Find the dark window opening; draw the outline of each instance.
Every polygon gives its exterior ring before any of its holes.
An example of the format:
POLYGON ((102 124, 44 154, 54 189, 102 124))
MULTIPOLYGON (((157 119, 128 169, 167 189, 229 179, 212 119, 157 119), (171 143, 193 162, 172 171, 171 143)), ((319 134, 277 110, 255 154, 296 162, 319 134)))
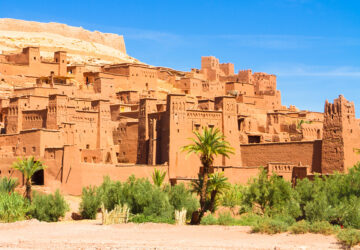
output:
POLYGON ((40 170, 36 172, 35 173, 32 177, 31 180, 32 180, 32 184, 35 185, 44 185, 44 170, 40 170))
POLYGON ((248 143, 260 143, 260 136, 248 136, 248 143))
POLYGON ((242 130, 244 122, 244 118, 240 118, 242 119, 238 119, 238 129, 239 131, 242 130))

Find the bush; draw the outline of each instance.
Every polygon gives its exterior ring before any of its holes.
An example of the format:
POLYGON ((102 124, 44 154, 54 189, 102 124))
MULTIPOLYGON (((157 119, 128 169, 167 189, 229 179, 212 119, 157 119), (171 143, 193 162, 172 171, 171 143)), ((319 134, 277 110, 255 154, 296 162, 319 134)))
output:
POLYGON ((276 220, 271 218, 265 218, 256 225, 252 227, 252 232, 256 233, 275 234, 287 231, 288 225, 284 222, 280 220, 276 220))
POLYGON ((360 233, 358 230, 352 229, 344 229, 346 230, 341 230, 337 235, 338 240, 343 244, 348 247, 351 247, 356 245, 360 243, 360 233))
POLYGON ((10 194, 2 192, 0 192, 0 221, 5 222, 12 222, 25 219, 25 215, 27 211, 27 203, 22 196, 16 193, 12 193, 10 194))
POLYGON ((17 180, 18 179, 14 179, 5 177, 4 178, 0 178, 0 192, 10 193, 14 192, 15 189, 19 184, 17 180))
POLYGON ((166 220, 170 219, 174 217, 174 207, 170 204, 168 195, 161 189, 151 184, 148 180, 144 179, 137 179, 132 175, 125 184, 124 182, 123 188, 124 202, 128 204, 131 209, 131 214, 143 214, 148 217, 160 217, 166 220))
POLYGON ((255 178, 249 181, 249 186, 246 191, 244 197, 244 204, 248 206, 260 209, 261 214, 271 216, 277 214, 285 215, 289 215, 294 218, 298 217, 301 213, 299 204, 297 200, 297 196, 296 192, 292 188, 290 182, 286 181, 282 178, 280 178, 274 174, 269 178, 266 170, 262 169, 257 178, 255 178))
POLYGON ((154 217, 159 217, 164 219, 165 220, 169 220, 174 218, 174 209, 172 205, 170 204, 169 199, 166 193, 163 192, 160 188, 156 187, 155 186, 150 194, 151 201, 143 207, 143 213, 145 216, 154 217))
POLYGON ((228 211, 222 213, 221 214, 220 212, 217 220, 217 223, 220 225, 224 225, 228 226, 232 225, 236 225, 237 223, 236 219, 232 217, 231 213, 228 211))
POLYGON ((106 178, 105 176, 102 185, 96 190, 97 194, 97 195, 102 203, 104 204, 105 208, 109 211, 113 210, 116 205, 123 205, 127 202, 125 202, 125 198, 123 192, 123 185, 121 182, 117 181, 111 181, 109 177, 107 176, 106 178))
POLYGON ((144 223, 148 222, 157 223, 162 223, 173 224, 176 222, 171 218, 165 218, 153 216, 152 215, 148 216, 147 216, 143 214, 136 214, 131 217, 129 221, 135 223, 144 223))
POLYGON ((168 192, 169 200, 170 204, 174 207, 175 210, 182 210, 183 208, 187 210, 187 219, 191 218, 193 212, 197 210, 199 206, 199 202, 185 186, 183 183, 178 185, 173 186, 169 186, 166 188, 167 194, 168 192))
POLYGON ((203 225, 216 225, 218 224, 217 219, 211 214, 207 214, 209 215, 204 216, 202 219, 200 224, 203 225))
POLYGON ((37 219, 41 221, 51 222, 55 222, 59 220, 59 218, 65 216, 65 212, 69 211, 69 206, 64 199, 64 197, 60 193, 58 189, 53 196, 53 194, 46 195, 42 195, 35 192, 30 208, 29 213, 30 216, 37 219))
POLYGON ((322 234, 325 235, 329 235, 334 233, 334 229, 332 225, 329 222, 325 221, 316 221, 311 224, 309 230, 312 233, 322 234))
POLYGON ((248 213, 241 216, 237 221, 237 225, 246 226, 254 226, 258 224, 262 219, 263 221, 263 217, 257 214, 252 213, 248 213))
POLYGON ((327 221, 332 224, 341 225, 348 227, 360 228, 360 210, 358 209, 360 205, 360 194, 358 191, 360 188, 360 163, 359 163, 349 170, 348 174, 342 174, 338 173, 328 176, 316 176, 314 181, 310 181, 306 179, 299 181, 295 189, 298 195, 302 215, 301 217, 311 222, 320 221, 327 221))
POLYGON ((231 208, 235 208, 237 206, 241 206, 242 204, 243 197, 245 190, 245 189, 243 186, 239 185, 231 185, 231 187, 223 192, 219 199, 220 200, 220 204, 223 206, 231 208))
POLYGON ((82 199, 80 205, 80 213, 82 218, 85 219, 95 219, 101 204, 101 199, 100 195, 97 194, 97 188, 95 187, 91 187, 91 186, 87 188, 83 188, 82 193, 82 199))
POLYGON ((291 226, 290 225, 289 231, 294 234, 304 234, 308 232, 309 230, 309 226, 308 222, 304 221, 306 220, 302 220, 297 222, 296 223, 291 226))

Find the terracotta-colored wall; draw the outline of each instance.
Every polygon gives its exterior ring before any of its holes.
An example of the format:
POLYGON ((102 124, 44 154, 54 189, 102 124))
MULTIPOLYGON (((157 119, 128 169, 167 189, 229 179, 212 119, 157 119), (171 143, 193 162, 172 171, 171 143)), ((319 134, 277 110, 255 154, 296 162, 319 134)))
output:
POLYGON ((312 171, 317 172, 321 172, 321 147, 322 143, 320 139, 316 141, 296 142, 271 143, 253 144, 244 145, 243 143, 240 147, 242 159, 242 166, 265 166, 269 163, 273 162, 290 163, 298 166, 300 162, 304 166, 308 165, 312 167, 312 171))

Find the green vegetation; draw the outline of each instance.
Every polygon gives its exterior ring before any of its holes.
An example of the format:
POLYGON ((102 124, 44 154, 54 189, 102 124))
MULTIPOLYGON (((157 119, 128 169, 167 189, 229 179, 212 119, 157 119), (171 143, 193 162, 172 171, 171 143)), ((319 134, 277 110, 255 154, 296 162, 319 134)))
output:
POLYGON ((38 171, 42 170, 46 168, 40 161, 34 159, 34 157, 31 157, 27 158, 19 159, 17 162, 13 163, 12 168, 19 171, 23 174, 25 181, 25 185, 26 189, 25 196, 30 202, 32 198, 32 183, 31 179, 34 174, 38 171))
POLYGON ((35 193, 28 213, 32 218, 35 218, 41 221, 54 222, 58 221, 60 217, 64 217, 66 212, 69 211, 69 207, 64 198, 60 194, 58 189, 55 194, 43 195, 35 193))
POLYGON ((102 203, 109 212, 117 205, 122 205, 126 204, 130 209, 132 215, 129 221, 136 222, 153 222, 174 223, 174 210, 186 209, 190 214, 198 208, 198 202, 188 189, 182 184, 171 187, 167 185, 163 188, 157 186, 152 184, 146 179, 136 179, 133 175, 125 182, 111 181, 109 177, 104 178, 102 185, 98 187, 83 188, 82 199, 80 206, 80 211, 82 218, 92 219, 96 217, 96 214, 99 210, 102 203))
MULTIPOLYGON (((326 235, 337 234, 337 238, 346 246, 351 247, 360 242, 360 183, 360 164, 356 164, 347 174, 336 173, 329 176, 316 176, 312 181, 305 179, 298 181, 294 189, 288 181, 275 175, 270 175, 262 168, 257 177, 250 180, 246 186, 236 185, 230 185, 223 173, 207 174, 206 186, 202 175, 188 187, 182 184, 172 186, 163 183, 163 172, 154 173, 153 183, 144 178, 138 179, 131 175, 126 182, 113 181, 107 176, 99 187, 89 187, 83 189, 80 210, 82 218, 94 219, 102 206, 110 212, 116 207, 127 206, 130 210, 130 221, 138 223, 148 222, 163 223, 174 223, 174 211, 187 210, 187 220, 193 219, 192 213, 204 209, 207 214, 201 218, 201 225, 236 225, 251 226, 253 232, 272 234, 288 231, 294 234, 317 233, 326 235), (205 203, 202 208, 194 193, 201 196, 205 185, 205 203), (215 213, 218 207, 222 207, 222 212, 215 213)), ((0 222, 11 222, 31 218, 51 222, 58 221, 70 208, 58 191, 53 194, 43 195, 35 193, 32 200, 28 196, 28 186, 25 198, 14 191, 18 184, 16 179, 6 178, 0 178, 0 222)), ((43 169, 31 158, 13 164, 24 170, 25 176, 30 176, 34 169, 43 169)))
POLYGON ((217 129, 210 128, 204 127, 201 133, 194 131, 196 137, 195 139, 191 138, 192 143, 181 148, 182 151, 187 151, 189 155, 193 153, 199 156, 203 168, 199 175, 199 183, 200 207, 199 216, 195 217, 194 215, 194 221, 192 221, 192 224, 199 224, 205 212, 207 211, 209 202, 208 193, 208 183, 209 175, 213 167, 213 162, 215 157, 219 155, 229 157, 229 153, 230 154, 234 153, 234 149, 230 145, 225 139, 224 135, 217 129))
POLYGON ((243 204, 243 200, 245 189, 246 188, 240 185, 230 185, 228 189, 224 190, 223 192, 219 197, 219 201, 221 205, 225 207, 229 207, 232 210, 236 208, 237 207, 241 207, 243 204))
POLYGON ((27 211, 27 206, 26 202, 22 196, 16 193, 13 193, 9 194, 4 192, 0 192, 0 221, 3 222, 12 222, 25 219, 25 215, 27 211))
POLYGON ((207 214, 209 215, 204 216, 201 221, 201 225, 217 225, 218 223, 218 222, 217 218, 213 215, 211 214, 207 214))
POLYGON ((329 222, 325 221, 314 221, 310 226, 309 231, 312 233, 322 234, 325 235, 331 235, 331 234, 335 233, 336 230, 335 229, 329 222))
POLYGON ((9 193, 13 193, 15 189, 19 184, 17 180, 18 179, 14 179, 5 177, 4 178, 0 178, 0 193, 2 192, 9 193))
POLYGON ((303 220, 297 222, 296 223, 291 226, 290 225, 289 231, 294 234, 304 234, 308 232, 309 232, 309 223, 307 221, 303 220))
POLYGON ((101 200, 96 187, 90 187, 86 188, 83 188, 82 193, 82 201, 81 201, 79 210, 82 218, 85 219, 95 219, 101 204, 101 200))
POLYGON ((166 172, 164 171, 160 171, 162 170, 155 169, 152 175, 152 178, 154 185, 158 186, 156 187, 161 187, 163 183, 166 176, 166 172))
POLYGON ((287 230, 289 226, 287 223, 279 219, 269 218, 271 217, 266 217, 258 223, 253 226, 252 227, 252 232, 255 233, 274 234, 275 234, 287 231, 287 230))
POLYGON ((352 247, 360 243, 360 231, 353 229, 347 229, 340 231, 337 235, 338 240, 344 245, 348 247, 352 247))

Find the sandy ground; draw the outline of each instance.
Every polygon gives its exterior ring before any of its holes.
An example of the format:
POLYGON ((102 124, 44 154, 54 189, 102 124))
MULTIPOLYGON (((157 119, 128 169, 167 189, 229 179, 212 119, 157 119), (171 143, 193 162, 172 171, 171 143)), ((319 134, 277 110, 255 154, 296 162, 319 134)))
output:
POLYGON ((271 235, 251 234, 249 227, 203 226, 179 226, 164 224, 153 224, 151 223, 141 224, 101 225, 99 220, 95 221, 67 221, 55 223, 48 223, 33 220, 4 224, 0 224, 0 249, 37 249, 340 249, 341 247, 333 236, 326 236, 313 234, 297 235, 293 235, 286 233, 270 236, 271 235))

